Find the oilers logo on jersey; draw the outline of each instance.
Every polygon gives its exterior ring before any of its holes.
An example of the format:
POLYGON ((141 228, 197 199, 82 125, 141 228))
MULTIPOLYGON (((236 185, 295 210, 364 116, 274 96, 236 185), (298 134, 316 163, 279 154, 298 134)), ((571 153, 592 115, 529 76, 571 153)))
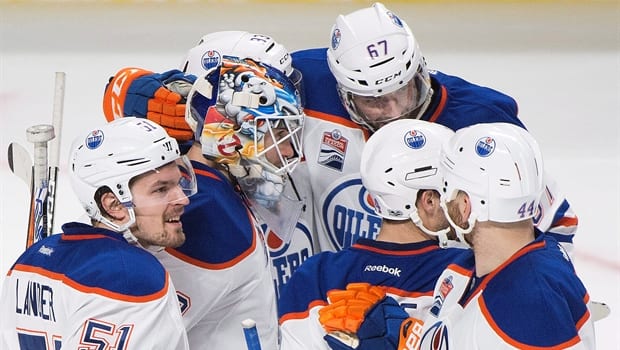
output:
POLYGON ((326 196, 322 199, 321 216, 323 220, 322 224, 332 245, 339 250, 350 246, 360 238, 364 238, 375 239, 381 224, 381 218, 376 215, 371 204, 371 198, 369 194, 362 184, 359 174, 354 174, 347 177, 326 192, 326 196))
MULTIPOLYGON (((277 234, 269 229, 266 235, 266 242, 269 249, 269 253, 273 268, 273 277, 277 296, 280 295, 281 290, 291 277, 296 270, 304 261, 315 253, 313 239, 311 231, 307 225, 303 222, 299 221, 296 225, 295 230, 289 242, 283 241, 277 234)), ((263 225, 263 229, 267 229, 266 225, 263 225)))

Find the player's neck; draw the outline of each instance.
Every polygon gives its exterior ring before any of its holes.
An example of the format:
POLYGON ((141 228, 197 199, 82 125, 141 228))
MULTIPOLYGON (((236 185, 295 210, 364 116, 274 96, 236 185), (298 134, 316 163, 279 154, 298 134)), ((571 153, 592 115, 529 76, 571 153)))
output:
POLYGON ((518 223, 506 224, 502 224, 490 222, 477 222, 471 238, 475 258, 476 272, 476 276, 484 276, 497 268, 512 257, 518 251, 534 239, 534 231, 531 222, 522 224, 518 223))
POLYGON ((395 243, 414 243, 428 240, 432 238, 423 232, 410 220, 397 221, 393 220, 388 221, 384 220, 376 240, 395 243))

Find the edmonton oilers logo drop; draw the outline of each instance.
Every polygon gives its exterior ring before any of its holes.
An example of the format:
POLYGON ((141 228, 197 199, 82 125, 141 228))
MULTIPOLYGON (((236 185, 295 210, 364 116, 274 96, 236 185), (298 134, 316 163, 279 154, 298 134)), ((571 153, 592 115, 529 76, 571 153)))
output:
POLYGON ((425 135, 421 132, 416 130, 409 130, 404 136, 404 141, 407 146, 413 149, 419 149, 423 147, 426 143, 426 139, 425 135))
POLYGON ((214 50, 208 50, 203 56, 201 61, 203 69, 208 70, 219 65, 221 61, 221 56, 219 52, 214 50))
POLYGON ((93 130, 86 138, 85 143, 87 147, 87 148, 92 149, 99 147, 102 143, 104 139, 104 135, 102 131, 100 130, 93 130))
POLYGON ((487 157, 489 156, 494 152, 496 144, 494 139, 491 137, 484 137, 479 139, 476 143, 475 148, 476 154, 477 154, 482 157, 487 157))

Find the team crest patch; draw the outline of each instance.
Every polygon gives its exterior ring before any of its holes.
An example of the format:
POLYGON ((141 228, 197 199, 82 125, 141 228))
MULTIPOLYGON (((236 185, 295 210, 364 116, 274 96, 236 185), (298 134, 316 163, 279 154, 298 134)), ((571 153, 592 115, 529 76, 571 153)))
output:
POLYGON ((336 129, 330 132, 324 132, 321 143, 318 159, 318 163, 329 168, 342 171, 344 164, 344 160, 348 143, 348 139, 342 136, 341 132, 336 129))
POLYGON ((425 135, 421 132, 417 130, 411 130, 407 132, 406 132, 404 136, 404 141, 407 146, 413 149, 419 149, 423 147, 426 143, 426 139, 425 135))
POLYGON ((496 144, 495 140, 491 137, 484 137, 479 139, 476 143, 475 149, 477 154, 482 157, 488 157, 494 152, 496 144))
POLYGON ((99 147, 103 142, 104 138, 104 133, 100 130, 94 130, 86 137, 85 141, 85 145, 90 149, 95 149, 99 147))
POLYGON ((434 296, 433 304, 430 310, 430 313, 436 316, 438 316, 441 310, 443 303, 450 292, 454 287, 452 282, 453 276, 449 275, 451 276, 445 277, 441 283, 439 290, 439 293, 434 296))
POLYGON ((202 67, 206 70, 208 70, 219 65, 220 65, 221 59, 221 55, 218 51, 212 50, 207 50, 202 57, 201 61, 202 67))

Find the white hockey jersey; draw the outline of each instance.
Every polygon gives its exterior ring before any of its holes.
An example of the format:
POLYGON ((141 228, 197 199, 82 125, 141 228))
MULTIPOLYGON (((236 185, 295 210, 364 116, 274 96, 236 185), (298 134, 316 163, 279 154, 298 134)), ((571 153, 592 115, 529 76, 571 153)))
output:
POLYGON ((259 224, 249 210, 242 198, 227 179, 218 171, 202 163, 192 162, 196 174, 199 192, 192 197, 181 218, 186 236, 185 244, 177 248, 169 248, 155 254, 169 272, 176 287, 184 323, 187 330, 191 350, 206 349, 218 349, 247 350, 241 321, 250 318, 256 322, 262 349, 278 349, 278 331, 275 288, 265 238, 259 224))
MULTIPOLYGON (((325 48, 302 50, 292 53, 294 67, 302 72, 305 96, 304 152, 309 171, 309 179, 313 193, 315 221, 321 251, 337 251, 350 246, 359 238, 374 239, 378 233, 381 221, 372 208, 367 191, 362 185, 359 171, 361 152, 370 133, 353 122, 339 99, 335 79, 328 68, 325 48)), ((518 117, 518 106, 513 98, 493 89, 471 83, 460 78, 432 70, 430 77, 434 93, 428 108, 420 119, 441 124, 455 130, 478 123, 505 122, 526 128, 518 117)), ((564 244, 571 245, 578 221, 570 205, 553 180, 546 177, 546 192, 540 206, 535 222, 539 229, 551 235, 564 244)))
POLYGON ((445 350, 452 349, 467 350, 490 349, 595 349, 594 325, 588 307, 589 297, 585 288, 575 273, 567 255, 556 240, 546 235, 540 235, 537 239, 517 252, 507 261, 486 276, 474 277, 473 255, 458 260, 447 268, 440 277, 434 290, 434 302, 424 321, 420 350, 445 350))
POLYGON ((62 226, 63 233, 53 235, 35 244, 23 253, 8 273, 3 285, 0 310, 1 348, 15 350, 80 349, 125 350, 160 349, 189 349, 188 343, 174 288, 168 274, 161 265, 149 252, 129 244, 118 233, 79 223, 69 223, 62 226))

